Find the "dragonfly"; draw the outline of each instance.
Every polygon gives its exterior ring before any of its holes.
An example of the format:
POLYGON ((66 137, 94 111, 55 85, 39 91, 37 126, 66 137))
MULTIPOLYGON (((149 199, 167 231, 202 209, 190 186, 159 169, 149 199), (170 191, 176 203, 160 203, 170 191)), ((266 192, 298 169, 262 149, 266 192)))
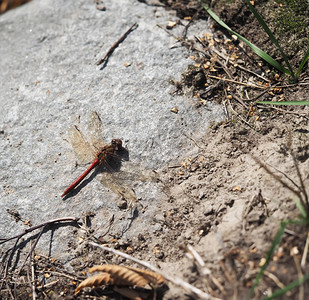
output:
MULTIPOLYGON (((94 160, 88 169, 81 175, 65 190, 61 196, 62 197, 66 196, 67 195, 73 191, 85 178, 91 171, 99 165, 104 164, 102 163, 107 163, 110 156, 111 156, 122 149, 122 141, 119 139, 113 139, 110 145, 103 146, 96 154, 94 160)), ((76 130, 78 130, 77 127, 76 130)))
POLYGON ((73 126, 69 131, 68 135, 73 149, 80 163, 88 163, 92 162, 90 166, 62 193, 61 197, 65 197, 74 191, 79 184, 86 178, 89 173, 97 167, 103 166, 104 170, 100 175, 100 180, 102 184, 128 201, 132 202, 136 202, 137 200, 134 190, 129 186, 123 183, 124 179, 128 181, 154 181, 156 178, 156 173, 145 169, 139 168, 138 172, 127 172, 119 171, 124 161, 128 164, 127 168, 133 168, 137 169, 137 167, 129 164, 128 159, 128 151, 123 147, 121 139, 112 139, 111 143, 106 145, 102 137, 103 126, 100 118, 97 112, 91 112, 88 127, 88 138, 87 140, 77 126, 73 126), (115 172, 120 174, 120 176, 116 176, 115 172), (118 179, 120 178, 122 182, 118 179))

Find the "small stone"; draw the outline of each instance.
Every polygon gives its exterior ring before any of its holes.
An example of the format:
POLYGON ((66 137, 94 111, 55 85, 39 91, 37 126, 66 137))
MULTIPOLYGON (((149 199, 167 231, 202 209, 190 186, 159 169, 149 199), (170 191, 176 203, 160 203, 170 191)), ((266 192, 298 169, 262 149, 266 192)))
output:
POLYGON ((126 209, 127 207, 127 202, 124 198, 123 200, 119 201, 117 205, 120 209, 126 209))

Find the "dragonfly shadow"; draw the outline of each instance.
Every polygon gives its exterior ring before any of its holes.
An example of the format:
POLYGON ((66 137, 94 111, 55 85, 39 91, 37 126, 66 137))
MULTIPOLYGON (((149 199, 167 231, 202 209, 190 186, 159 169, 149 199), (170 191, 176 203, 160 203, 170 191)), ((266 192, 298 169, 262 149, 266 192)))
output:
MULTIPOLYGON (((2 253, 1 260, 2 266, 6 265, 7 270, 12 274, 16 269, 21 267, 21 265, 24 266, 28 258, 30 263, 31 254, 35 251, 36 246, 43 234, 50 232, 51 234, 48 244, 48 257, 52 256, 52 249, 54 241, 54 235, 57 230, 64 227, 71 226, 76 228, 80 228, 80 225, 75 221, 71 221, 64 223, 50 223, 54 221, 50 221, 42 224, 38 226, 32 226, 28 232, 29 233, 37 229, 41 228, 40 232, 33 234, 26 238, 27 231, 22 232, 16 236, 8 240, 15 239, 15 245, 2 253), (31 245, 30 250, 28 249, 31 245)), ((2 241, 1 245, 2 244, 6 241, 2 241)), ((46 243, 43 245, 47 245, 46 243)))
POLYGON ((118 172, 121 170, 122 162, 125 161, 129 161, 129 152, 127 149, 123 148, 120 150, 119 150, 114 154, 109 155, 105 160, 101 166, 99 167, 95 173, 100 173, 104 172, 113 173, 118 172))
POLYGON ((131 213, 131 217, 129 217, 129 221, 126 225, 122 230, 121 237, 128 231, 132 224, 135 219, 138 218, 139 214, 139 212, 137 208, 137 207, 134 206, 132 209, 131 213))
POLYGON ((64 196, 62 200, 64 201, 68 199, 77 195, 80 191, 82 189, 95 178, 97 173, 98 173, 96 169, 89 177, 85 179, 68 194, 64 196))

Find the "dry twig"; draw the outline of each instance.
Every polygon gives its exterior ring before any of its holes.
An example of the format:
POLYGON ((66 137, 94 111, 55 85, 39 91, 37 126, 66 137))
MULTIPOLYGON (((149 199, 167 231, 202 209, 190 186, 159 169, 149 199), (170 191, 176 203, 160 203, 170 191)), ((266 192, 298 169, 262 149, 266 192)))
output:
POLYGON ((229 79, 216 76, 211 75, 207 75, 207 77, 219 80, 221 80, 237 84, 246 86, 247 87, 260 89, 264 89, 263 90, 267 88, 268 87, 262 86, 249 84, 241 82, 234 80, 229 79))
MULTIPOLYGON (((105 62, 105 64, 106 64, 109 58, 112 54, 114 51, 118 46, 128 35, 131 31, 132 31, 138 26, 137 23, 134 23, 117 41, 113 44, 104 56, 104 57, 97 62, 97 65, 99 65, 105 62)), ((104 64, 102 68, 106 67, 105 66, 104 64)))
POLYGON ((191 245, 187 245, 187 250, 192 256, 195 260, 200 270, 203 275, 210 275, 211 273, 211 271, 207 268, 205 263, 201 257, 198 253, 191 245))
POLYGON ((12 299, 17 299, 16 285, 15 281, 14 288, 14 294, 13 294, 9 285, 7 276, 8 274, 10 264, 18 247, 19 242, 23 236, 37 229, 42 228, 26 257, 24 261, 18 271, 16 276, 18 276, 25 265, 28 259, 32 254, 40 238, 47 227, 56 223, 67 222, 77 222, 78 218, 69 217, 67 218, 60 218, 48 221, 43 223, 26 229, 22 232, 12 237, 6 238, 0 238, 0 245, 12 240, 16 239, 13 247, 9 249, 6 253, 7 257, 1 262, 5 265, 1 273, 2 277, 0 287, 0 291, 4 283, 5 283, 7 287, 12 299))
POLYGON ((305 267, 307 257, 309 244, 309 233, 308 231, 306 242, 303 253, 301 261, 301 266, 303 270, 305 267))
MULTIPOLYGON (((296 195, 305 210, 306 210, 307 216, 309 215, 309 199, 302 176, 300 172, 298 164, 296 160, 296 158, 291 148, 291 138, 290 136, 288 143, 288 149, 293 160, 294 166, 296 169, 297 174, 300 184, 300 185, 295 184, 293 180, 287 175, 284 175, 294 185, 292 185, 282 179, 279 175, 275 174, 270 169, 266 164, 262 162, 256 157, 252 156, 253 159, 270 175, 279 182, 286 188, 296 195), (292 186, 295 185, 296 189, 292 186)), ((282 174, 281 170, 280 173, 282 174)), ((278 171, 276 168, 275 169, 278 171)))
POLYGON ((28 233, 33 231, 39 228, 43 227, 57 223, 64 222, 76 222, 80 219, 79 218, 69 217, 65 218, 60 218, 48 221, 43 223, 26 229, 21 233, 9 238, 0 238, 0 245, 13 239, 20 239, 20 238, 28 233))

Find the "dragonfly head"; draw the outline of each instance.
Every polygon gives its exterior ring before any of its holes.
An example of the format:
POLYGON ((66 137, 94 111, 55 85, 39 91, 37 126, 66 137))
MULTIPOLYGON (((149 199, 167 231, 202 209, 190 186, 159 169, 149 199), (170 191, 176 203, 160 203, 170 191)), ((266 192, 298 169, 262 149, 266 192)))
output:
POLYGON ((114 148, 116 151, 121 150, 122 146, 122 141, 119 139, 112 139, 111 144, 114 148))

